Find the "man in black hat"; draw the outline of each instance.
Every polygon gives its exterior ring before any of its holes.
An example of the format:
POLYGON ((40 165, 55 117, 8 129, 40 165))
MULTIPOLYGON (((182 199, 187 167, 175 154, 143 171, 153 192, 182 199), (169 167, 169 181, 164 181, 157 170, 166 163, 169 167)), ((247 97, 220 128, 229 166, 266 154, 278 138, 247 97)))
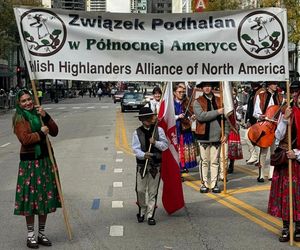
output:
POLYGON ((200 188, 200 193, 207 193, 211 187, 213 193, 220 193, 221 191, 217 183, 220 170, 220 153, 221 143, 225 143, 227 139, 226 139, 229 132, 229 126, 227 122, 225 122, 225 137, 221 139, 221 120, 224 113, 224 108, 222 108, 220 97, 214 95, 212 91, 212 86, 216 83, 212 82, 201 82, 199 86, 203 91, 203 95, 198 97, 195 101, 193 107, 194 113, 197 120, 196 125, 196 129, 195 134, 197 139, 200 144, 200 148, 201 166, 199 165, 200 176, 202 179, 203 184, 200 188), (210 168, 210 180, 209 182, 208 174, 210 168))
POLYGON ((155 225, 156 223, 154 216, 156 208, 158 189, 160 180, 161 154, 164 151, 168 148, 168 142, 165 134, 162 128, 155 126, 156 120, 156 114, 148 107, 142 107, 139 112, 138 118, 142 123, 142 125, 134 131, 132 141, 132 146, 136 159, 137 164, 136 177, 136 184, 137 204, 139 208, 139 211, 137 215, 137 219, 139 223, 143 222, 146 216, 149 225, 155 225), (145 176, 143 176, 144 170, 146 166, 145 176), (150 144, 152 144, 151 150, 149 151, 150 144), (148 159, 148 164, 146 165, 146 159, 148 159))
MULTIPOLYGON (((255 99, 254 109, 253 116, 259 121, 263 121, 267 118, 265 114, 267 110, 267 108, 273 105, 281 105, 283 100, 283 96, 279 93, 278 92, 278 82, 274 81, 267 81, 266 83, 265 81, 266 87, 266 89, 260 89, 257 93, 255 99)), ((274 153, 275 147, 275 137, 274 139, 274 143, 268 148, 260 148, 259 159, 259 175, 257 179, 258 182, 264 182, 264 170, 266 166, 266 159, 269 148, 270 150, 270 155, 274 153)), ((270 166, 269 168, 268 179, 271 180, 273 175, 274 166, 270 166)))

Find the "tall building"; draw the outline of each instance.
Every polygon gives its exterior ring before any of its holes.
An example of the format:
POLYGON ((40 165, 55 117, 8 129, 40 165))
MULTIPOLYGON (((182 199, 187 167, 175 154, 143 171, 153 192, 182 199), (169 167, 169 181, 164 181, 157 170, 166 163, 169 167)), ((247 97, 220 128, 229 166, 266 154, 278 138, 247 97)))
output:
POLYGON ((86 10, 89 11, 101 11, 105 12, 106 10, 106 0, 87 0, 86 3, 86 10))
POLYGON ((52 6, 53 8, 57 8, 73 10, 85 10, 85 4, 86 0, 53 0, 53 4, 52 6))
POLYGON ((147 2, 150 0, 146 1, 148 0, 131 0, 131 12, 134 13, 147 13, 147 2))
POLYGON ((172 13, 172 0, 148 0, 147 5, 147 12, 150 13, 172 13))

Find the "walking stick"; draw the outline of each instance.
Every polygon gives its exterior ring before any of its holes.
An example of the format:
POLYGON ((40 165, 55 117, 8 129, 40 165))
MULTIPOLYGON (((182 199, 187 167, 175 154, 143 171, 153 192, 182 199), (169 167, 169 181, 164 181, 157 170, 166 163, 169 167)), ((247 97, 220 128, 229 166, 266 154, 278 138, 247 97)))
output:
MULTIPOLYGON (((168 83, 165 83, 163 87, 162 94, 159 104, 159 107, 161 103, 164 96, 164 95, 166 88, 166 87, 168 83)), ((146 159, 146 160, 143 171, 142 178, 144 178, 146 173, 146 169, 148 164, 149 159, 146 159)), ((155 132, 157 130, 158 122, 159 122, 157 118, 154 128, 154 129, 152 133, 152 138, 154 138, 155 132)), ((152 148, 152 144, 151 143, 147 152, 150 152, 152 148)), ((171 84, 170 82, 169 84, 171 84)))
MULTIPOLYGON (((57 165, 52 152, 49 138, 50 137, 46 136, 47 150, 48 148, 49 157, 51 161, 54 174, 55 174, 55 179, 62 207, 63 211, 64 220, 66 227, 68 235, 69 240, 72 240, 72 234, 70 224, 68 218, 68 216, 67 211, 64 204, 64 200, 63 196, 60 182, 58 176, 58 170, 57 165)), ((31 80, 32 88, 34 96, 35 103, 38 105, 40 105, 37 93, 35 82, 34 80, 31 80)), ((42 123, 42 125, 44 125, 42 120, 40 116, 40 118, 42 123)))
MULTIPOLYGON (((222 163, 224 179, 223 181, 224 185, 224 189, 223 191, 225 195, 227 191, 227 169, 225 165, 225 144, 223 143, 221 144, 222 158, 222 163)), ((223 99, 223 86, 224 82, 220 82, 220 96, 221 108, 224 108, 223 99)), ((225 133, 224 128, 225 130, 224 121, 224 114, 222 115, 221 124, 221 139, 224 138, 225 133)))
MULTIPOLYGON (((294 236, 293 231, 293 202, 292 183, 292 161, 289 157, 288 161, 288 165, 289 183, 289 216, 290 218, 289 222, 290 240, 290 246, 293 246, 294 236)), ((292 147, 291 142, 291 126, 290 122, 291 120, 289 117, 288 126, 288 150, 290 151, 292 147)), ((288 108, 290 105, 290 86, 289 81, 286 81, 286 88, 287 90, 286 95, 287 93, 287 98, 288 108)))

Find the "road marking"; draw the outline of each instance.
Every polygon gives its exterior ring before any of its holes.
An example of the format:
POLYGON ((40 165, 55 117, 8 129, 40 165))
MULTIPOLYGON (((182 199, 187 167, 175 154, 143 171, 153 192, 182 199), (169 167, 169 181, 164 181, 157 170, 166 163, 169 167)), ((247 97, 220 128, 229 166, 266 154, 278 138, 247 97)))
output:
POLYGON ((95 109, 95 107, 93 106, 89 106, 91 107, 87 107, 87 109, 95 109))
POLYGON ((117 154, 123 154, 125 152, 121 151, 117 151, 117 154))
POLYGON ((231 189, 227 190, 227 194, 236 194, 252 192, 262 191, 266 191, 270 190, 270 186, 269 184, 267 185, 252 187, 243 188, 231 189))
POLYGON ((112 201, 112 208, 123 208, 123 201, 112 201))
POLYGON ((12 143, 7 143, 0 146, 2 148, 3 148, 11 144, 12 143))
POLYGON ((116 158, 116 162, 123 162, 123 159, 118 158, 117 160, 116 158))
POLYGON ((72 109, 80 109, 82 107, 72 107, 72 109))
POLYGON ((48 107, 46 107, 42 109, 46 110, 51 110, 53 108, 48 107))
POLYGON ((98 198, 96 199, 94 199, 92 205, 91 209, 94 210, 99 209, 100 205, 100 199, 98 198))
POLYGON ((106 165, 105 164, 101 164, 100 168, 101 170, 105 170, 106 169, 106 165))
POLYGON ((106 106, 101 106, 102 109, 108 109, 110 107, 106 106))
POLYGON ((113 187, 123 187, 123 183, 121 182, 113 182, 113 187))
POLYGON ((114 171, 114 173, 122 173, 123 171, 123 169, 121 168, 115 168, 114 171))
POLYGON ((120 225, 113 225, 115 226, 111 226, 110 229, 110 236, 123 236, 124 227, 120 225))
POLYGON ((61 110, 66 109, 66 107, 58 107, 57 109, 61 110))

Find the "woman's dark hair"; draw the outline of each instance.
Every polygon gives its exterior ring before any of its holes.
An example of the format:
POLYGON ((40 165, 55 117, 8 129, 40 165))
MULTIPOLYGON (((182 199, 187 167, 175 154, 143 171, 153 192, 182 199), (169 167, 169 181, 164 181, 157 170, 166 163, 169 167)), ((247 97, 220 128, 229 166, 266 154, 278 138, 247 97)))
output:
POLYGON ((155 86, 153 89, 152 93, 153 95, 158 92, 160 94, 162 94, 162 91, 159 86, 155 86))

